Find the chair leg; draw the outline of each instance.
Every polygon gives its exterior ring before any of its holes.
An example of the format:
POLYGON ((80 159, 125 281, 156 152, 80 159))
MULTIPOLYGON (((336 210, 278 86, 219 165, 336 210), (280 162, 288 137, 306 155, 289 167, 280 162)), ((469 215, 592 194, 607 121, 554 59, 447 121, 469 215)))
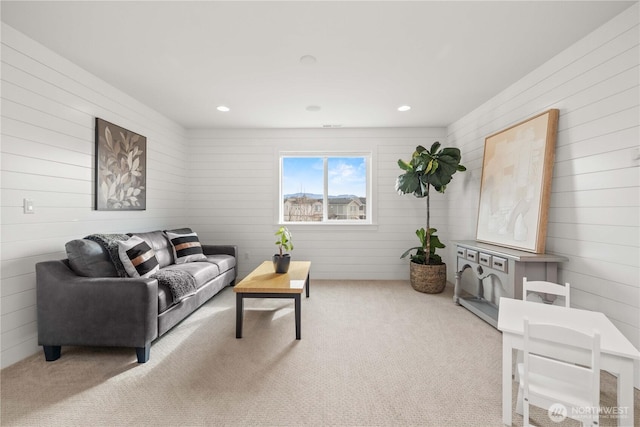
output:
MULTIPOLYGON (((520 371, 523 370, 523 365, 519 363, 516 365, 515 374, 519 379, 518 388, 517 398, 516 403, 516 413, 523 416, 523 408, 524 392, 523 385, 521 381, 522 380, 520 371)), ((523 353, 519 351, 519 355, 523 357, 523 353)))
POLYGON ((520 380, 519 378, 519 374, 518 369, 517 370, 518 365, 522 364, 524 360, 523 351, 521 350, 516 350, 516 368, 514 374, 514 379, 516 382, 520 380))
POLYGON ((525 427, 529 427, 529 402, 524 400, 524 397, 523 400, 523 426, 525 427))
POLYGON ((523 391, 522 387, 519 387, 518 390, 516 404, 516 413, 520 415, 523 415, 523 391))

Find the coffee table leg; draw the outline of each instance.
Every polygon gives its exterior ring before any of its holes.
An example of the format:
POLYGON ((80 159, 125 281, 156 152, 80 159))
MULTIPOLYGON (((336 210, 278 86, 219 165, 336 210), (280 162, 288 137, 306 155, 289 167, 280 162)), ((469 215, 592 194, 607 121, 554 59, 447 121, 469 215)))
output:
POLYGON ((237 339, 242 338, 243 320, 243 297, 241 293, 236 293, 236 336, 237 339))
POLYGON ((301 298, 300 294, 296 294, 294 297, 295 305, 295 319, 296 335, 296 339, 299 340, 301 339, 301 298))
POLYGON ((307 299, 309 297, 310 287, 310 275, 308 275, 306 279, 306 295, 307 299))

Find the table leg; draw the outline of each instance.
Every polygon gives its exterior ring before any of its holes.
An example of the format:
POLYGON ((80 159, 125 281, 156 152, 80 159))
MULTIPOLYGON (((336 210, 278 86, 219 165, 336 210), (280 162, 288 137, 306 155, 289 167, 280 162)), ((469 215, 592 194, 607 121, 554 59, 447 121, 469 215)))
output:
POLYGON ((241 293, 236 293, 236 339, 242 338, 243 320, 243 297, 241 293))
POLYGON ((628 426, 630 427, 634 425, 634 397, 633 374, 633 362, 630 358, 620 362, 620 371, 617 380, 617 386, 618 404, 620 408, 620 414, 618 420, 618 426, 628 426))
POLYGON ((307 275, 306 282, 306 298, 310 297, 309 296, 310 290, 310 275, 307 275))
POLYGON ((455 274, 454 292, 453 301, 455 304, 459 305, 460 285, 461 276, 462 272, 460 271, 456 271, 455 274))
POLYGON ((299 340, 301 339, 301 298, 300 294, 296 294, 294 297, 295 305, 295 321, 296 335, 296 339, 299 340))
POLYGON ((503 341, 502 348, 503 352, 502 357, 502 411, 503 425, 512 426, 512 350, 511 341, 506 333, 503 332, 503 341))

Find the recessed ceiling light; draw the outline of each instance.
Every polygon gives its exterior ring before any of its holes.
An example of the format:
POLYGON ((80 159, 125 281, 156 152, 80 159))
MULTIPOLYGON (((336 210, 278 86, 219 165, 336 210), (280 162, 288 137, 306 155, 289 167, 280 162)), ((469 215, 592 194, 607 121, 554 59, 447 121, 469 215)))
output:
POLYGON ((301 64, 310 65, 310 64, 314 64, 318 61, 317 60, 314 56, 310 55, 304 55, 299 60, 301 64))
POLYGON ((407 105, 403 105, 397 108, 397 110, 401 112, 409 111, 411 108, 411 107, 407 105))
POLYGON ((310 105, 306 107, 306 111, 312 112, 316 112, 321 110, 321 107, 316 105, 310 105))
POLYGON ((225 112, 229 112, 230 110, 230 108, 226 106, 222 105, 221 105, 216 108, 218 111, 225 112))

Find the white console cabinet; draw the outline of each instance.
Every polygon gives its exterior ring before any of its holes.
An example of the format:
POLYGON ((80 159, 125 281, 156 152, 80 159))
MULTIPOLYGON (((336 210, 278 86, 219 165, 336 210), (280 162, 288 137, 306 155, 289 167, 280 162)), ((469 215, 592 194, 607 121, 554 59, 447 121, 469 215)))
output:
POLYGON ((498 297, 491 300, 485 299, 485 286, 489 283, 497 289, 491 289, 492 295, 498 294, 503 297, 521 299, 523 276, 530 280, 543 280, 557 283, 557 267, 559 263, 567 261, 567 257, 547 254, 538 254, 472 241, 456 241, 457 260, 455 278, 454 302, 466 308, 496 328, 499 310, 498 297), (475 295, 463 297, 461 283, 463 273, 469 270, 477 281, 477 290, 475 295))

